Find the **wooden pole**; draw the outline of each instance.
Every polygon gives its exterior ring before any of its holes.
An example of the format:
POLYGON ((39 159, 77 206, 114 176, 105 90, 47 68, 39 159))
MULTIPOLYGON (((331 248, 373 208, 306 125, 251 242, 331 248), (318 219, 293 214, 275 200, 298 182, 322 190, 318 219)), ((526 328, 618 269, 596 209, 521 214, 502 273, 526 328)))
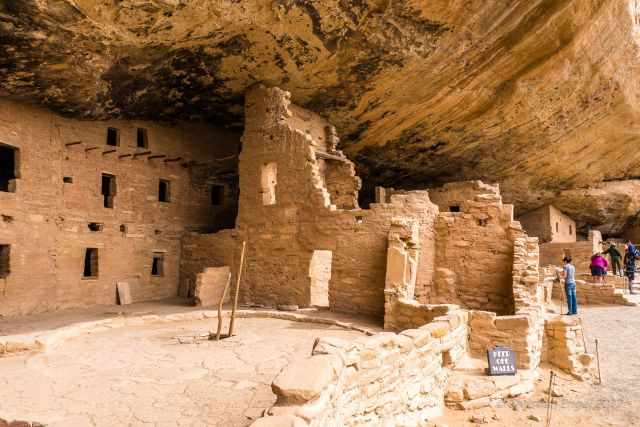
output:
POLYGON ((596 358, 597 360, 598 378, 598 385, 602 384, 600 366, 599 359, 598 340, 599 339, 595 339, 596 358))
POLYGON ((232 310, 228 336, 230 337, 233 336, 233 332, 235 319, 235 315, 237 307, 239 292, 244 261, 245 255, 246 241, 243 241, 242 249, 239 268, 237 276, 236 287, 234 301, 232 310))
POLYGON ((231 279, 231 272, 229 272, 228 278, 226 283, 219 303, 218 310, 218 321, 216 337, 216 341, 219 341, 221 336, 222 322, 222 312, 223 304, 229 288, 231 279))
POLYGON ((552 398, 553 390, 554 376, 554 372, 552 371, 551 370, 550 375, 548 393, 548 399, 546 423, 546 427, 550 427, 551 423, 552 407, 552 398))

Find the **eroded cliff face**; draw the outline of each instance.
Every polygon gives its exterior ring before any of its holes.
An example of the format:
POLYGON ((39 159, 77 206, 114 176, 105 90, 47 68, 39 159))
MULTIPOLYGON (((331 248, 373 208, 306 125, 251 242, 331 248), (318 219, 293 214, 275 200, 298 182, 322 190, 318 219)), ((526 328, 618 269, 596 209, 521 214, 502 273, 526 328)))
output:
POLYGON ((0 95, 44 105, 69 116, 98 118, 105 117, 204 120, 239 128, 242 123, 242 100, 245 89, 259 80, 292 91, 294 101, 325 116, 339 127, 343 148, 355 160, 366 183, 413 188, 461 179, 480 179, 501 184, 505 198, 523 211, 551 202, 574 216, 581 225, 600 225, 616 231, 638 210, 635 178, 640 176, 638 147, 640 96, 640 0, 247 0, 192 1, 180 0, 13 0, 0 2, 0 95))

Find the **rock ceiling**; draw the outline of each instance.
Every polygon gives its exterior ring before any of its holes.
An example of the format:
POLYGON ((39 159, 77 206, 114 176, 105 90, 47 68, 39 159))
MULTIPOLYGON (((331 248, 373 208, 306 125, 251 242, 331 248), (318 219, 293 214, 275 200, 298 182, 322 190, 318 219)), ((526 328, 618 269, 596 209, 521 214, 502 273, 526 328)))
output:
POLYGON ((68 116, 83 118, 125 117, 170 120, 203 120, 238 128, 242 122, 242 94, 247 86, 260 81, 290 90, 295 102, 321 113, 335 123, 342 136, 342 144, 368 183, 399 187, 419 187, 453 180, 478 178, 501 183, 505 197, 523 211, 551 202, 575 216, 583 226, 596 225, 614 233, 640 209, 640 78, 640 0, 95 0, 0 0, 0 95, 43 105, 68 116))

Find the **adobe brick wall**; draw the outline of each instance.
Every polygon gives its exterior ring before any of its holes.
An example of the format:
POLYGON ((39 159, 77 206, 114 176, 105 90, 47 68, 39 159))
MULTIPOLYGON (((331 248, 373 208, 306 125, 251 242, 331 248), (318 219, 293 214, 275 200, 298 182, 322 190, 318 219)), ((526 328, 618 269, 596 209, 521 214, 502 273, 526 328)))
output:
POLYGON ((80 306, 115 303, 116 299, 116 281, 129 281, 134 302, 177 295, 181 237, 187 227, 211 227, 214 216, 206 186, 202 182, 195 186, 188 168, 181 165, 190 160, 206 161, 231 154, 238 142, 232 134, 203 125, 163 125, 149 122, 105 121, 80 121, 63 118, 41 109, 1 100, 0 143, 19 148, 19 175, 16 192, 0 192, 0 244, 11 244, 11 274, 0 282, 0 315, 5 316, 47 311, 80 306), (101 188, 101 173, 116 175, 117 191, 114 209, 104 209, 101 188), (86 247, 99 248, 99 277, 88 280, 82 278, 84 253, 86 247), (147 155, 132 156, 148 150, 136 148, 135 127, 147 128, 150 154, 167 156, 150 160, 147 155), (164 252, 164 276, 151 276, 152 253, 156 251, 164 252), (171 203, 158 202, 158 182, 160 178, 170 180, 171 203), (108 126, 120 129, 120 147, 112 147, 105 145, 108 126), (103 223, 103 231, 89 231, 88 222, 103 223), (63 177, 73 177, 73 183, 63 183, 63 177), (183 161, 163 162, 180 156, 183 161), (121 232, 120 225, 126 225, 126 232, 121 232))

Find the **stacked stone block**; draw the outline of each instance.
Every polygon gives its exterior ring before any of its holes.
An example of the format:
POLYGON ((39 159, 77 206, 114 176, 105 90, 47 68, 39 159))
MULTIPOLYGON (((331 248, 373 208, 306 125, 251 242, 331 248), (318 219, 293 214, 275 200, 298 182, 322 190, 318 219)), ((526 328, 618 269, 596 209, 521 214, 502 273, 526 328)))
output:
POLYGON ((466 325, 466 311, 458 311, 438 318, 434 322, 416 329, 410 329, 398 334, 387 332, 368 337, 364 337, 350 343, 329 339, 319 339, 310 358, 295 362, 284 369, 275 380, 272 387, 278 398, 276 405, 267 412, 272 416, 255 422, 255 426, 267 426, 294 425, 318 427, 372 425, 416 426, 441 413, 448 374, 442 360, 454 364, 464 353, 468 331, 466 325))

